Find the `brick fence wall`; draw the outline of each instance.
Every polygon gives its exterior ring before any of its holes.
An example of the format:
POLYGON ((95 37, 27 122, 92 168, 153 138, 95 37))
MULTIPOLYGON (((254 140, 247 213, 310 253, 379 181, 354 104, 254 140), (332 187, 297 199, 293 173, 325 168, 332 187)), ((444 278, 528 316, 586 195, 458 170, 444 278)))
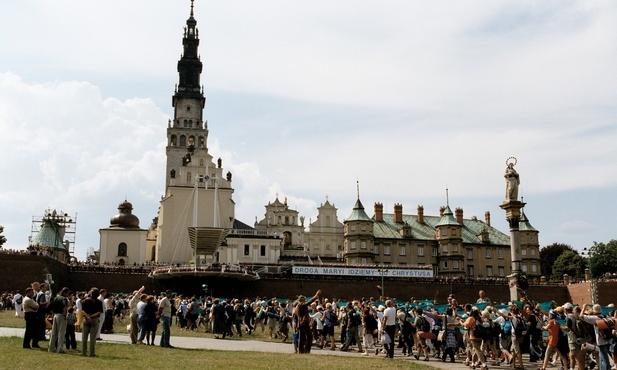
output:
MULTIPOLYGON (((381 284, 381 279, 341 280, 330 280, 302 279, 291 276, 273 279, 263 279, 252 281, 241 281, 212 277, 188 277, 165 280, 153 280, 142 274, 79 272, 69 272, 69 267, 48 257, 25 255, 0 254, 0 291, 22 290, 35 280, 44 281, 46 273, 52 273, 56 289, 66 286, 76 291, 84 291, 94 286, 114 292, 131 292, 144 285, 147 293, 157 293, 169 289, 186 295, 203 294, 202 285, 206 284, 218 297, 251 297, 258 296, 292 298, 299 294, 313 295, 320 288, 326 297, 338 297, 345 300, 366 297, 379 298, 380 292, 376 286, 381 284)), ((439 302, 444 302, 449 294, 455 294, 460 303, 473 302, 477 299, 479 290, 484 290, 493 301, 506 302, 510 299, 507 286, 491 284, 447 283, 426 282, 384 279, 385 295, 407 301, 411 296, 420 299, 432 299, 436 297, 439 302)), ((529 298, 540 302, 554 300, 559 304, 568 301, 576 303, 584 303, 589 294, 589 286, 583 283, 566 286, 558 285, 532 285, 527 292, 529 298)), ((617 282, 598 283, 599 298, 602 305, 617 302, 617 282)))

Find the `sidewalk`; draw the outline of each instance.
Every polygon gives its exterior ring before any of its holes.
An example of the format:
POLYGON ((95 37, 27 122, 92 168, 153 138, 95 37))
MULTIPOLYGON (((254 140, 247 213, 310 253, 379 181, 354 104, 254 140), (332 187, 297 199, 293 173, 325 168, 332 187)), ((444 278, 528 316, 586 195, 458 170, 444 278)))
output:
MULTIPOLYGON (((249 340, 242 340, 234 338, 228 339, 198 338, 172 336, 170 342, 172 346, 179 348, 242 351, 267 352, 276 353, 293 353, 293 345, 290 343, 284 343, 249 340)), ((462 360, 457 360, 457 363, 443 362, 436 358, 432 358, 427 362, 420 360, 416 360, 412 357, 403 356, 400 351, 395 351, 395 359, 406 361, 414 362, 440 369, 469 369, 469 367, 462 364, 462 360)), ((313 347, 310 355, 342 356, 365 357, 355 351, 343 352, 338 350, 334 351, 313 347)), ((130 344, 130 339, 128 334, 102 334, 103 342, 116 343, 123 343, 130 344)), ((24 329, 0 327, 0 337, 8 337, 13 336, 23 338, 24 333, 24 329)), ((525 369, 530 370, 535 370, 541 363, 530 363, 528 360, 528 355, 524 354, 525 369)), ((500 366, 489 366, 489 368, 498 369, 509 369, 511 368, 504 364, 500 366)), ((371 358, 376 357, 375 355, 370 355, 365 358, 371 358)), ((384 357, 380 353, 379 357, 384 357)))

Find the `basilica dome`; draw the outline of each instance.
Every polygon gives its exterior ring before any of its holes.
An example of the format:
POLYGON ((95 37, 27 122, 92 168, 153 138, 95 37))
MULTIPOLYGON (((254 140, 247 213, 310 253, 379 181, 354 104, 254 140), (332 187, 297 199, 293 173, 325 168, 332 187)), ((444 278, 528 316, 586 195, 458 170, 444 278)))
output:
POLYGON ((124 228, 139 228, 139 221, 138 217, 132 214, 133 207, 131 203, 126 200, 118 206, 120 213, 112 217, 110 221, 111 227, 124 228))

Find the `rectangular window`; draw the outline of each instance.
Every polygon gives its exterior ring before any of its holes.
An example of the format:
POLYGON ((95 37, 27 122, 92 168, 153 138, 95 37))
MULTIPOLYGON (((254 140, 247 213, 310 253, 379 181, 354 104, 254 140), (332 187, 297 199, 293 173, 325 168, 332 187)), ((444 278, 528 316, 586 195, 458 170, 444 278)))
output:
POLYGON ((487 248, 486 251, 486 253, 485 257, 487 258, 491 258, 491 252, 490 248, 487 248))
POLYGON ((534 263, 532 263, 531 268, 532 272, 535 273, 537 272, 537 265, 534 263))
POLYGON ((445 243, 442 247, 443 254, 444 253, 448 253, 448 245, 446 244, 445 243))
POLYGON ((458 252, 458 244, 453 244, 452 247, 452 251, 454 252, 458 252))
POLYGON ((248 245, 244 245, 244 254, 245 256, 249 256, 250 254, 250 246, 248 245))
POLYGON ((374 252, 376 255, 379 254, 379 250, 378 245, 374 245, 374 252))
POLYGON ((526 248, 522 248, 521 250, 521 254, 522 256, 526 256, 527 254, 527 250, 526 248))
POLYGON ((362 265, 366 265, 367 263, 367 262, 366 258, 362 258, 361 261, 361 263, 362 265))
POLYGON ((351 225, 351 231, 356 231, 356 225, 351 225))
POLYGON ((468 265, 467 268, 467 275, 470 276, 474 276, 474 266, 472 265, 468 265))
POLYGON ((400 252, 399 255, 402 256, 406 256, 406 247, 404 246, 400 246, 399 248, 400 252))
POLYGON ((492 277, 493 275, 493 271, 492 266, 487 266, 487 275, 488 277, 492 277))
POLYGON ((443 236, 447 236, 447 229, 442 229, 442 234, 443 236))
POLYGON ((390 255, 390 246, 388 245, 384 245, 384 255, 390 255))
POLYGON ((526 272, 528 271, 528 267, 527 264, 521 264, 521 267, 522 271, 526 272))
POLYGON ((361 249, 366 249, 366 241, 361 241, 361 249))
POLYGON ((473 260, 473 251, 472 249, 468 249, 467 252, 467 259, 469 260, 473 260))
POLYGON ((444 269, 448 269, 448 261, 443 261, 442 266, 444 269))
POLYGON ((350 249, 355 250, 356 248, 356 241, 351 241, 350 244, 350 249))
POLYGON ((498 257, 499 259, 503 259, 504 257, 504 253, 503 249, 499 248, 501 249, 498 249, 498 257))
POLYGON ((453 260, 453 269, 458 269, 459 267, 459 261, 455 260, 454 262, 453 260))
POLYGON ((362 225, 361 227, 361 231, 366 231, 366 226, 362 225))
POLYGON ((418 256, 420 257, 424 257, 424 246, 418 246, 418 256))
POLYGON ((264 257, 265 255, 266 257, 266 247, 265 245, 261 245, 260 248, 260 256, 264 257))
MULTIPOLYGON (((437 255, 438 257, 438 248, 434 247, 432 250, 432 255, 436 257, 437 255)), ((422 246, 422 251, 424 252, 423 248, 422 246)))
POLYGON ((498 266, 498 271, 499 277, 505 277, 505 268, 500 266, 499 268, 498 266))
POLYGON ((535 248, 530 248, 531 254, 533 256, 537 255, 536 254, 535 248))

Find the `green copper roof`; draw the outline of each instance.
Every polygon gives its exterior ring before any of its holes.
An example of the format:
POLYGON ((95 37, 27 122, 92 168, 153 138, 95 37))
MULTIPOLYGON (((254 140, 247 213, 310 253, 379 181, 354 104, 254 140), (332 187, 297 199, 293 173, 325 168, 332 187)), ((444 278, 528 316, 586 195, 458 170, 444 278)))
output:
POLYGON ((351 215, 344 221, 372 221, 372 219, 367 215, 361 202, 359 198, 355 204, 351 215))
POLYGON ((444 210, 443 215, 440 220, 438 224, 436 226, 458 225, 460 226, 453 214, 448 204, 444 210))
POLYGON ((49 247, 59 249, 66 249, 60 234, 60 229, 59 225, 52 221, 47 219, 45 219, 40 230, 32 240, 31 245, 49 247))
MULTIPOLYGON (((463 222, 462 235, 463 243, 489 245, 493 245, 510 246, 510 237, 482 221, 476 219, 472 220, 465 219, 463 222), (483 243, 479 236, 485 229, 489 236, 489 243, 483 243)), ((424 216, 424 223, 417 223, 417 215, 403 215, 403 221, 411 225, 412 239, 420 240, 435 241, 436 239, 437 226, 441 223, 443 217, 435 216, 424 216)), ((392 239, 403 239, 399 231, 402 226, 394 221, 394 214, 383 214, 383 222, 374 222, 373 231, 375 238, 392 239)))
POLYGON ((521 217, 519 223, 519 230, 522 231, 537 231, 530 223, 525 214, 523 210, 521 210, 521 217))

